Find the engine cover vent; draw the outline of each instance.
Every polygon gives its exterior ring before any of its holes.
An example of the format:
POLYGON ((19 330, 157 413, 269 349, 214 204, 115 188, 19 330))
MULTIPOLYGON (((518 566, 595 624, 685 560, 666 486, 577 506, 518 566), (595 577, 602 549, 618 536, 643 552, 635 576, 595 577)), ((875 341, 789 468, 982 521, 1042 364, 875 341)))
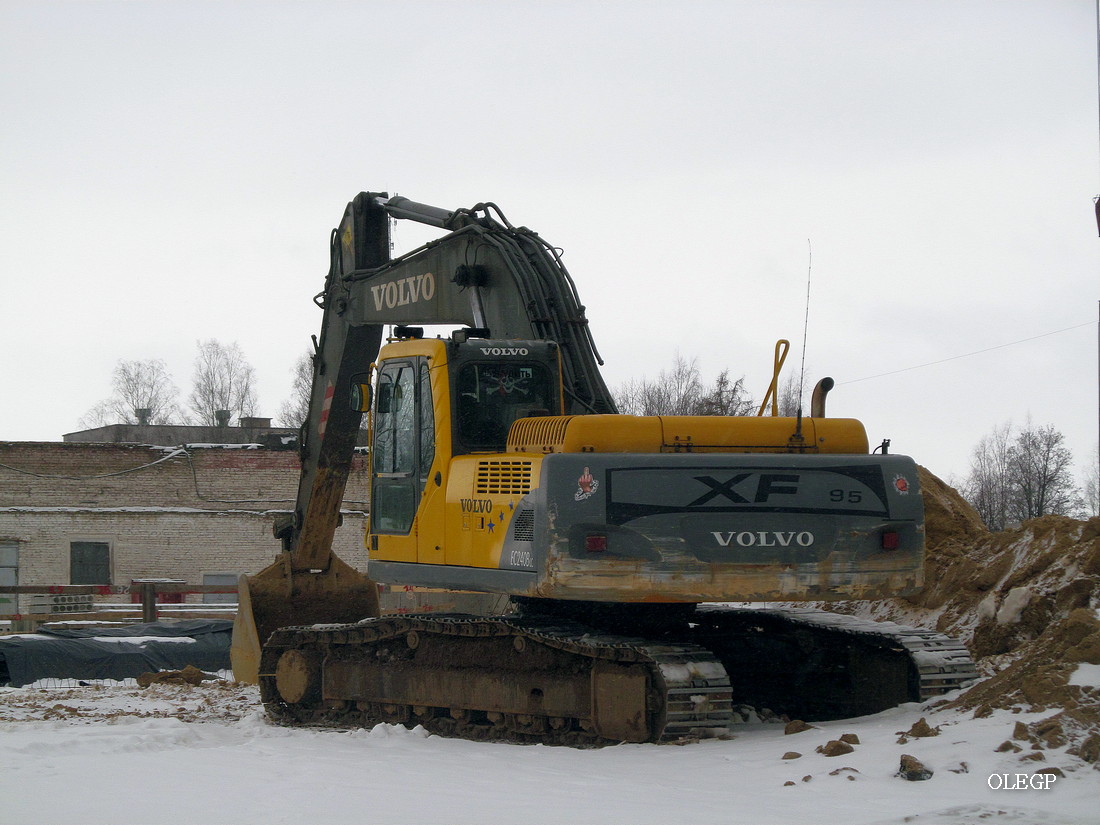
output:
POLYGON ((484 495, 514 495, 519 496, 527 494, 531 490, 532 462, 524 460, 485 460, 478 463, 476 482, 476 493, 484 495))
POLYGON ((508 452, 552 453, 562 451, 569 423, 574 416, 553 416, 549 417, 534 417, 517 419, 510 428, 507 447, 508 452))
POLYGON ((529 509, 519 510, 513 520, 513 540, 517 541, 530 542, 534 542, 534 511, 529 509))

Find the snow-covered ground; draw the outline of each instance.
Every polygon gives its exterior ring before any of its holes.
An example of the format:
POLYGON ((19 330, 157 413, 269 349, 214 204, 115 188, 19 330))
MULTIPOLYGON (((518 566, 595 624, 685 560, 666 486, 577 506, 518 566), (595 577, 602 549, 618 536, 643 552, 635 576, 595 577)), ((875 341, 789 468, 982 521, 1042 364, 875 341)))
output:
POLYGON ((787 736, 781 723, 755 723, 737 727, 735 739, 678 746, 625 745, 589 750, 456 741, 388 725, 353 731, 291 729, 270 724, 261 712, 255 688, 209 682, 197 687, 173 685, 0 689, 0 823, 24 825, 71 822, 124 823, 315 823, 368 821, 382 823, 680 823, 719 823, 948 825, 996 822, 1060 825, 1100 823, 1100 771, 1059 749, 1044 749, 1042 762, 1024 758, 1036 752, 1027 741, 1015 742, 1021 752, 996 750, 1014 734, 1017 722, 1032 723, 1044 715, 1000 710, 985 718, 913 704, 870 717, 822 724, 787 736), (895 777, 902 753, 917 757, 935 774, 924 782, 895 777), (844 734, 857 735, 853 752, 829 758, 815 750, 844 734), (941 731, 937 737, 897 739, 922 717, 941 731), (1065 775, 1054 780, 1030 780, 1036 769, 1059 767, 1065 775), (1018 786, 1051 783, 1049 790, 1018 786))

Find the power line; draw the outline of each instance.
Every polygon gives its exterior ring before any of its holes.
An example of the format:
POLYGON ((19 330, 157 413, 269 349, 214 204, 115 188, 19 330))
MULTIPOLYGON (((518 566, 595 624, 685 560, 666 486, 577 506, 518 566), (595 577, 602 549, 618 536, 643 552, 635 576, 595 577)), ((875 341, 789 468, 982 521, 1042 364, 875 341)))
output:
POLYGON ((921 364, 911 366, 850 381, 838 382, 838 385, 856 383, 935 365, 976 355, 1058 334, 1088 326, 1092 326, 1092 322, 1087 322, 1062 329, 998 345, 975 351, 921 364))
POLYGON ((186 450, 179 446, 163 457, 147 463, 120 471, 81 476, 57 474, 48 474, 35 472, 0 463, 0 467, 19 473, 45 479, 79 480, 78 481, 115 477, 147 469, 183 454, 187 455, 186 450))

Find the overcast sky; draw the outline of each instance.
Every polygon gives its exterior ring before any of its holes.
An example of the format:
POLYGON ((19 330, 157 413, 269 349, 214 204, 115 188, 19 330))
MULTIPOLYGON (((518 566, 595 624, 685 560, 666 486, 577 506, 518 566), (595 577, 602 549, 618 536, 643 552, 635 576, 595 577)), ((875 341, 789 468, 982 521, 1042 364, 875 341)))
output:
MULTIPOLYGON (((0 0, 1 339, 0 440, 60 440, 109 390, 118 360, 164 358, 186 399, 198 339, 238 342, 259 375, 261 415, 275 416, 290 392, 292 366, 321 322, 311 298, 323 285, 330 231, 355 193, 382 190, 451 209, 487 200, 564 250, 613 386, 670 368, 676 355, 697 358, 708 381, 727 367, 759 398, 767 387, 776 338, 792 340, 789 368, 800 363, 810 274, 807 381, 835 377, 830 414, 862 418, 875 445, 885 438, 942 477, 963 477, 977 440, 1005 422, 1053 424, 1083 465, 1097 446, 1099 244, 1091 201, 1100 192, 1095 5, 1089 0, 796 2, 792 0, 516 2, 72 2, 0 0)), ((397 227, 398 252, 431 236, 407 221, 397 227)))

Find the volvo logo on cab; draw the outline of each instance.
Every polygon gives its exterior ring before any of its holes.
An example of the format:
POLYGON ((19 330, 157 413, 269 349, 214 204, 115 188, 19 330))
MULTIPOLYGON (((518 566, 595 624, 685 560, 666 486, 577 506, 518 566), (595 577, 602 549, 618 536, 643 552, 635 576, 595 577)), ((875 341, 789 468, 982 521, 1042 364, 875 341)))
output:
POLYGON ((806 547, 813 546, 815 539, 814 534, 809 531, 711 531, 719 546, 728 547, 735 545, 743 547, 788 547, 793 546, 806 547))

